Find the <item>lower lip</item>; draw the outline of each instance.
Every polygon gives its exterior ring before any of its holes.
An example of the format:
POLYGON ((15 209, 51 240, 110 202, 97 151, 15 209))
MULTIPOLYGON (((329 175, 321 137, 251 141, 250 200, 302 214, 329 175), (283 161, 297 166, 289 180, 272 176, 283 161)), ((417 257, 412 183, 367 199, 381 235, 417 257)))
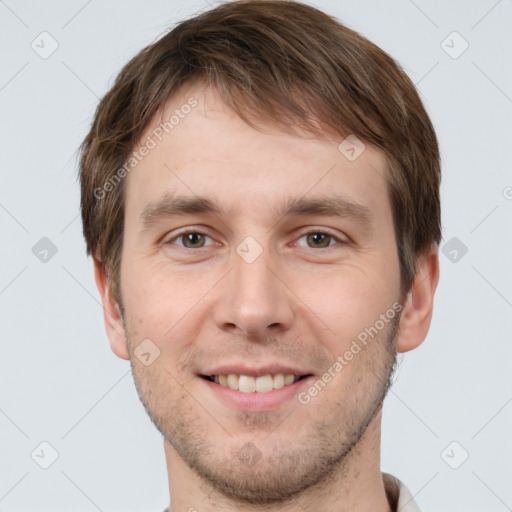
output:
POLYGON ((271 410, 296 397, 302 387, 307 386, 312 376, 308 376, 289 385, 266 392, 258 392, 246 393, 226 387, 203 378, 199 377, 212 391, 217 396, 230 407, 234 407, 240 410, 253 411, 260 411, 271 410))

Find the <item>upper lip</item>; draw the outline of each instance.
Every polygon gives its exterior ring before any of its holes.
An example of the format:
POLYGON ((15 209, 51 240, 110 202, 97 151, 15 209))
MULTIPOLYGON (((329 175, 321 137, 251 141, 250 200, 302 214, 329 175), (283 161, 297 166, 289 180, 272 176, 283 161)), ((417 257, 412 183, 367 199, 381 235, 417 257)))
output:
POLYGON ((294 367, 280 364, 272 364, 261 366, 249 366, 241 364, 221 365, 208 369, 201 373, 201 375, 208 376, 223 375, 227 375, 231 374, 252 376, 257 377, 270 374, 273 375, 281 373, 284 374, 292 374, 300 376, 311 374, 310 372, 295 368, 294 367))

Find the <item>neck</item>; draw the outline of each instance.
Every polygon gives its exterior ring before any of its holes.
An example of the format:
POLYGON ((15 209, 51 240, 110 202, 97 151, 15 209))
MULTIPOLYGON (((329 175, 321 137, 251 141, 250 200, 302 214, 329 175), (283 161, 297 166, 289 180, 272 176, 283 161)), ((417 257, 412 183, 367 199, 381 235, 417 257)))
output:
POLYGON ((359 512, 393 512, 387 498, 383 477, 380 468, 380 440, 381 410, 374 417, 363 435, 347 456, 325 481, 279 503, 266 506, 243 503, 235 501, 216 491, 212 483, 205 481, 186 464, 169 442, 164 441, 164 445, 167 463, 171 501, 169 512, 214 512, 218 511, 229 512, 251 512, 260 511, 300 512, 312 508, 317 512, 347 512, 355 510, 359 512))

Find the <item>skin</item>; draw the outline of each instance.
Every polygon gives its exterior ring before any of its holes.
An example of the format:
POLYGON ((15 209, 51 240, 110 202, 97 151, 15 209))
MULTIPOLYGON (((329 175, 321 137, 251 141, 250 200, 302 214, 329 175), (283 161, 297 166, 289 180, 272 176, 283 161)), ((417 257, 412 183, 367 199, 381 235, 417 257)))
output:
MULTIPOLYGON (((371 326, 400 299, 400 272, 390 204, 384 177, 387 171, 385 157, 370 144, 355 161, 349 161, 338 149, 340 141, 286 135, 268 127, 264 130, 252 129, 228 109, 213 90, 195 85, 186 87, 168 103, 165 119, 193 96, 199 103, 126 177, 124 243, 121 264, 122 309, 110 297, 108 279, 99 260, 95 260, 96 281, 103 300, 106 328, 113 352, 131 362, 138 393, 151 418, 163 435, 172 501, 170 511, 230 511, 390 511, 380 469, 381 407, 390 379, 396 352, 410 351, 424 341, 429 328, 439 272, 437 246, 418 259, 415 285, 403 302, 402 316, 387 324, 309 403, 303 404, 295 397, 268 411, 241 411, 222 402, 199 375, 206 367, 226 363, 279 362, 299 367, 319 379, 365 328, 371 326), (315 197, 336 192, 370 209, 372 220, 368 227, 350 218, 316 215, 282 218, 274 209, 287 198, 315 197), (141 213, 167 193, 213 196, 228 214, 199 213, 164 217, 145 228, 141 213), (260 244, 263 253, 249 264, 235 250, 248 235, 260 244), (149 366, 142 364, 133 351, 146 338, 161 352, 149 366), (191 242, 177 236, 185 226, 204 236, 191 242), (305 234, 327 232, 336 237, 320 243, 305 234)), ((156 118, 148 129, 148 135, 161 121, 156 118)))

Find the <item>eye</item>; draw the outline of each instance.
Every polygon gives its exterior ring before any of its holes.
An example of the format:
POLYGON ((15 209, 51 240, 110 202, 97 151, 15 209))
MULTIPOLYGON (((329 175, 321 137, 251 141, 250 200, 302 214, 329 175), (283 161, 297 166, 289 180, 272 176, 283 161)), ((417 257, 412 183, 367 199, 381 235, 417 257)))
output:
MULTIPOLYGON (((329 232, 318 230, 303 233, 298 240, 305 239, 307 244, 297 243, 296 245, 304 247, 322 249, 334 246, 338 243, 346 243, 342 240, 329 232)), ((190 230, 181 233, 166 241, 166 244, 171 244, 188 249, 198 249, 214 244, 206 244, 206 239, 213 240, 209 236, 198 231, 190 230)))
POLYGON ((166 243, 177 245, 184 248, 189 249, 200 248, 205 247, 205 239, 211 239, 210 237, 200 232, 191 230, 191 231, 182 232, 173 238, 168 240, 166 243), (183 243, 181 244, 175 242, 180 239, 183 243))
MULTIPOLYGON (((309 232, 302 234, 298 240, 305 238, 306 240, 306 247, 313 248, 326 248, 336 244, 336 242, 343 243, 343 241, 331 234, 327 232, 321 231, 309 231, 309 232)), ((305 247, 303 244, 298 243, 297 245, 305 247)))

